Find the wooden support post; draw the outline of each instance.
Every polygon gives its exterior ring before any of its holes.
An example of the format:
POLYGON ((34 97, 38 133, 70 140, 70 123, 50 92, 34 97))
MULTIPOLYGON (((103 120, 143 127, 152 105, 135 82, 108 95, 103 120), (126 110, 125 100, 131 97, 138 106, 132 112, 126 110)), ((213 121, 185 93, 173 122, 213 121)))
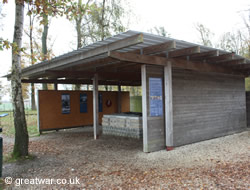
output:
POLYGON ((94 136, 95 141, 98 138, 99 134, 99 107, 98 103, 99 105, 98 98, 98 74, 95 74, 93 80, 93 120, 94 136))
POLYGON ((121 113, 121 86, 119 83, 118 88, 118 105, 117 103, 118 107, 118 113, 121 113))
POLYGON ((58 90, 58 84, 56 83, 54 83, 54 90, 58 90))
POLYGON ((39 92, 40 91, 36 90, 37 98, 37 128, 40 134, 42 134, 41 130, 40 129, 40 111, 39 107, 40 105, 39 92))
POLYGON ((148 152, 148 136, 147 119, 147 86, 146 69, 146 65, 142 65, 141 68, 141 75, 142 91, 142 110, 143 126, 143 150, 144 152, 148 152))
POLYGON ((166 146, 167 150, 172 150, 173 148, 173 111, 172 92, 172 67, 171 62, 168 61, 167 64, 168 65, 164 67, 164 76, 165 94, 165 126, 166 142, 166 146))

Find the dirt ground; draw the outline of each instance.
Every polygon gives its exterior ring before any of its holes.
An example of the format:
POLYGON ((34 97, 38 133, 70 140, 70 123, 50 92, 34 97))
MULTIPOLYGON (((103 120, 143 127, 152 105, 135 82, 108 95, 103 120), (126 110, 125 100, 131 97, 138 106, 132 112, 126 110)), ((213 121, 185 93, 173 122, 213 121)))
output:
MULTIPOLYGON (((88 127, 56 132, 52 132, 36 137, 31 138, 29 148, 31 154, 36 157, 32 160, 27 160, 14 163, 5 163, 3 166, 3 181, 12 179, 12 184, 5 184, 3 189, 223 189, 227 190, 232 189, 250 189, 250 131, 202 142, 176 148, 172 151, 168 152, 164 150, 152 153, 142 153, 142 141, 128 138, 109 136, 103 136, 97 140, 93 140, 92 129, 88 127)), ((4 154, 11 152, 13 147, 13 139, 4 137, 4 154)))

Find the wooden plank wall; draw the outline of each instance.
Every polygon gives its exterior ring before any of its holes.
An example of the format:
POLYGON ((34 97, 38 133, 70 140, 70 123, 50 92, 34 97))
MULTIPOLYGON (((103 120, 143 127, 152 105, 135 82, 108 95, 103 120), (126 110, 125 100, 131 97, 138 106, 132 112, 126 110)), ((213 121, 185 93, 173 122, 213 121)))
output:
POLYGON ((192 71, 178 70, 174 69, 173 72, 173 103, 174 139, 174 146, 178 146, 191 143, 213 138, 226 135, 246 129, 246 100, 244 78, 220 74, 202 73, 192 71))
POLYGON ((163 67, 155 66, 146 66, 146 70, 147 90, 147 138, 147 151, 145 152, 151 152, 161 150, 165 148, 165 132, 164 107, 164 69, 163 67), (149 96, 149 78, 151 77, 157 77, 162 78, 163 92, 162 91, 163 97, 163 116, 159 117, 150 117, 150 113, 149 96))
POLYGON ((246 92, 246 103, 247 117, 247 127, 250 127, 250 92, 246 92))
MULTIPOLYGON (((44 91, 39 91, 39 122, 41 131, 64 128, 76 127, 78 126, 93 125, 93 95, 92 91, 56 91, 50 90, 46 91, 42 90, 44 91), (62 114, 62 108, 61 95, 63 94, 70 94, 70 114, 62 114), (88 95, 87 102, 87 107, 88 113, 80 113, 80 93, 84 93, 88 95)), ((100 125, 104 114, 110 114, 117 113, 118 109, 117 101, 118 97, 118 92, 102 91, 98 92, 103 95, 103 112, 99 112, 99 121, 100 125), (109 107, 105 104, 107 100, 112 100, 112 105, 109 107)), ((122 112, 130 112, 130 105, 129 92, 121 92, 121 99, 122 107, 121 105, 122 112)))

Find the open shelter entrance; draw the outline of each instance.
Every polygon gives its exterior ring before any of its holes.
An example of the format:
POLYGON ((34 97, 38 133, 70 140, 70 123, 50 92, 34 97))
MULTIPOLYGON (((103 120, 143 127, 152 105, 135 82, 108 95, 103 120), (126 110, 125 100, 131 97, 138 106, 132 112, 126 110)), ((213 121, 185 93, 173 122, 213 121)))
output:
MULTIPOLYGON (((93 95, 92 91, 53 90, 39 90, 38 93, 38 127, 40 132, 44 131, 53 130, 57 130, 71 128, 86 126, 93 126, 93 95)), ((119 98, 119 93, 114 91, 100 91, 98 99, 99 105, 99 119, 104 115, 125 112, 129 112, 130 108, 129 99, 130 101, 129 92, 120 92, 120 100, 119 98), (118 104, 121 105, 121 110, 118 110, 118 104)), ((99 124, 102 124, 100 119, 99 124)))
MULTIPOLYGON (((117 112, 122 113, 121 86, 142 86, 142 122, 143 152, 150 152, 165 149, 169 150, 176 146, 191 143, 240 131, 246 129, 246 110, 244 78, 249 75, 250 67, 250 61, 232 52, 229 52, 169 38, 135 31, 128 31, 104 40, 41 63, 29 67, 22 70, 22 83, 53 83, 57 90, 57 84, 93 84, 92 101, 94 140, 100 136, 99 93, 103 93, 98 90, 98 85, 118 85, 117 100, 117 112)), ((125 128, 127 121, 120 121, 124 123, 125 128)))

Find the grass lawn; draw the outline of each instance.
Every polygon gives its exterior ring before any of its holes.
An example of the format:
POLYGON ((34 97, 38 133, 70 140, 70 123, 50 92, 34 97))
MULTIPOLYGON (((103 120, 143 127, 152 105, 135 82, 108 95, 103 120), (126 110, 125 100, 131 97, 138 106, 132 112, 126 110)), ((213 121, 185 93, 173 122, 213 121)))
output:
MULTIPOLYGON (((14 123, 13 112, 11 111, 7 111, 5 112, 0 112, 0 114, 6 113, 10 114, 9 115, 5 117, 1 117, 0 120, 0 127, 1 127, 3 131, 2 133, 7 136, 12 137, 14 137, 15 131, 14 127, 14 123)), ((39 132, 37 128, 37 111, 27 110, 26 109, 25 113, 28 130, 29 136, 35 136, 39 135, 39 132)))

